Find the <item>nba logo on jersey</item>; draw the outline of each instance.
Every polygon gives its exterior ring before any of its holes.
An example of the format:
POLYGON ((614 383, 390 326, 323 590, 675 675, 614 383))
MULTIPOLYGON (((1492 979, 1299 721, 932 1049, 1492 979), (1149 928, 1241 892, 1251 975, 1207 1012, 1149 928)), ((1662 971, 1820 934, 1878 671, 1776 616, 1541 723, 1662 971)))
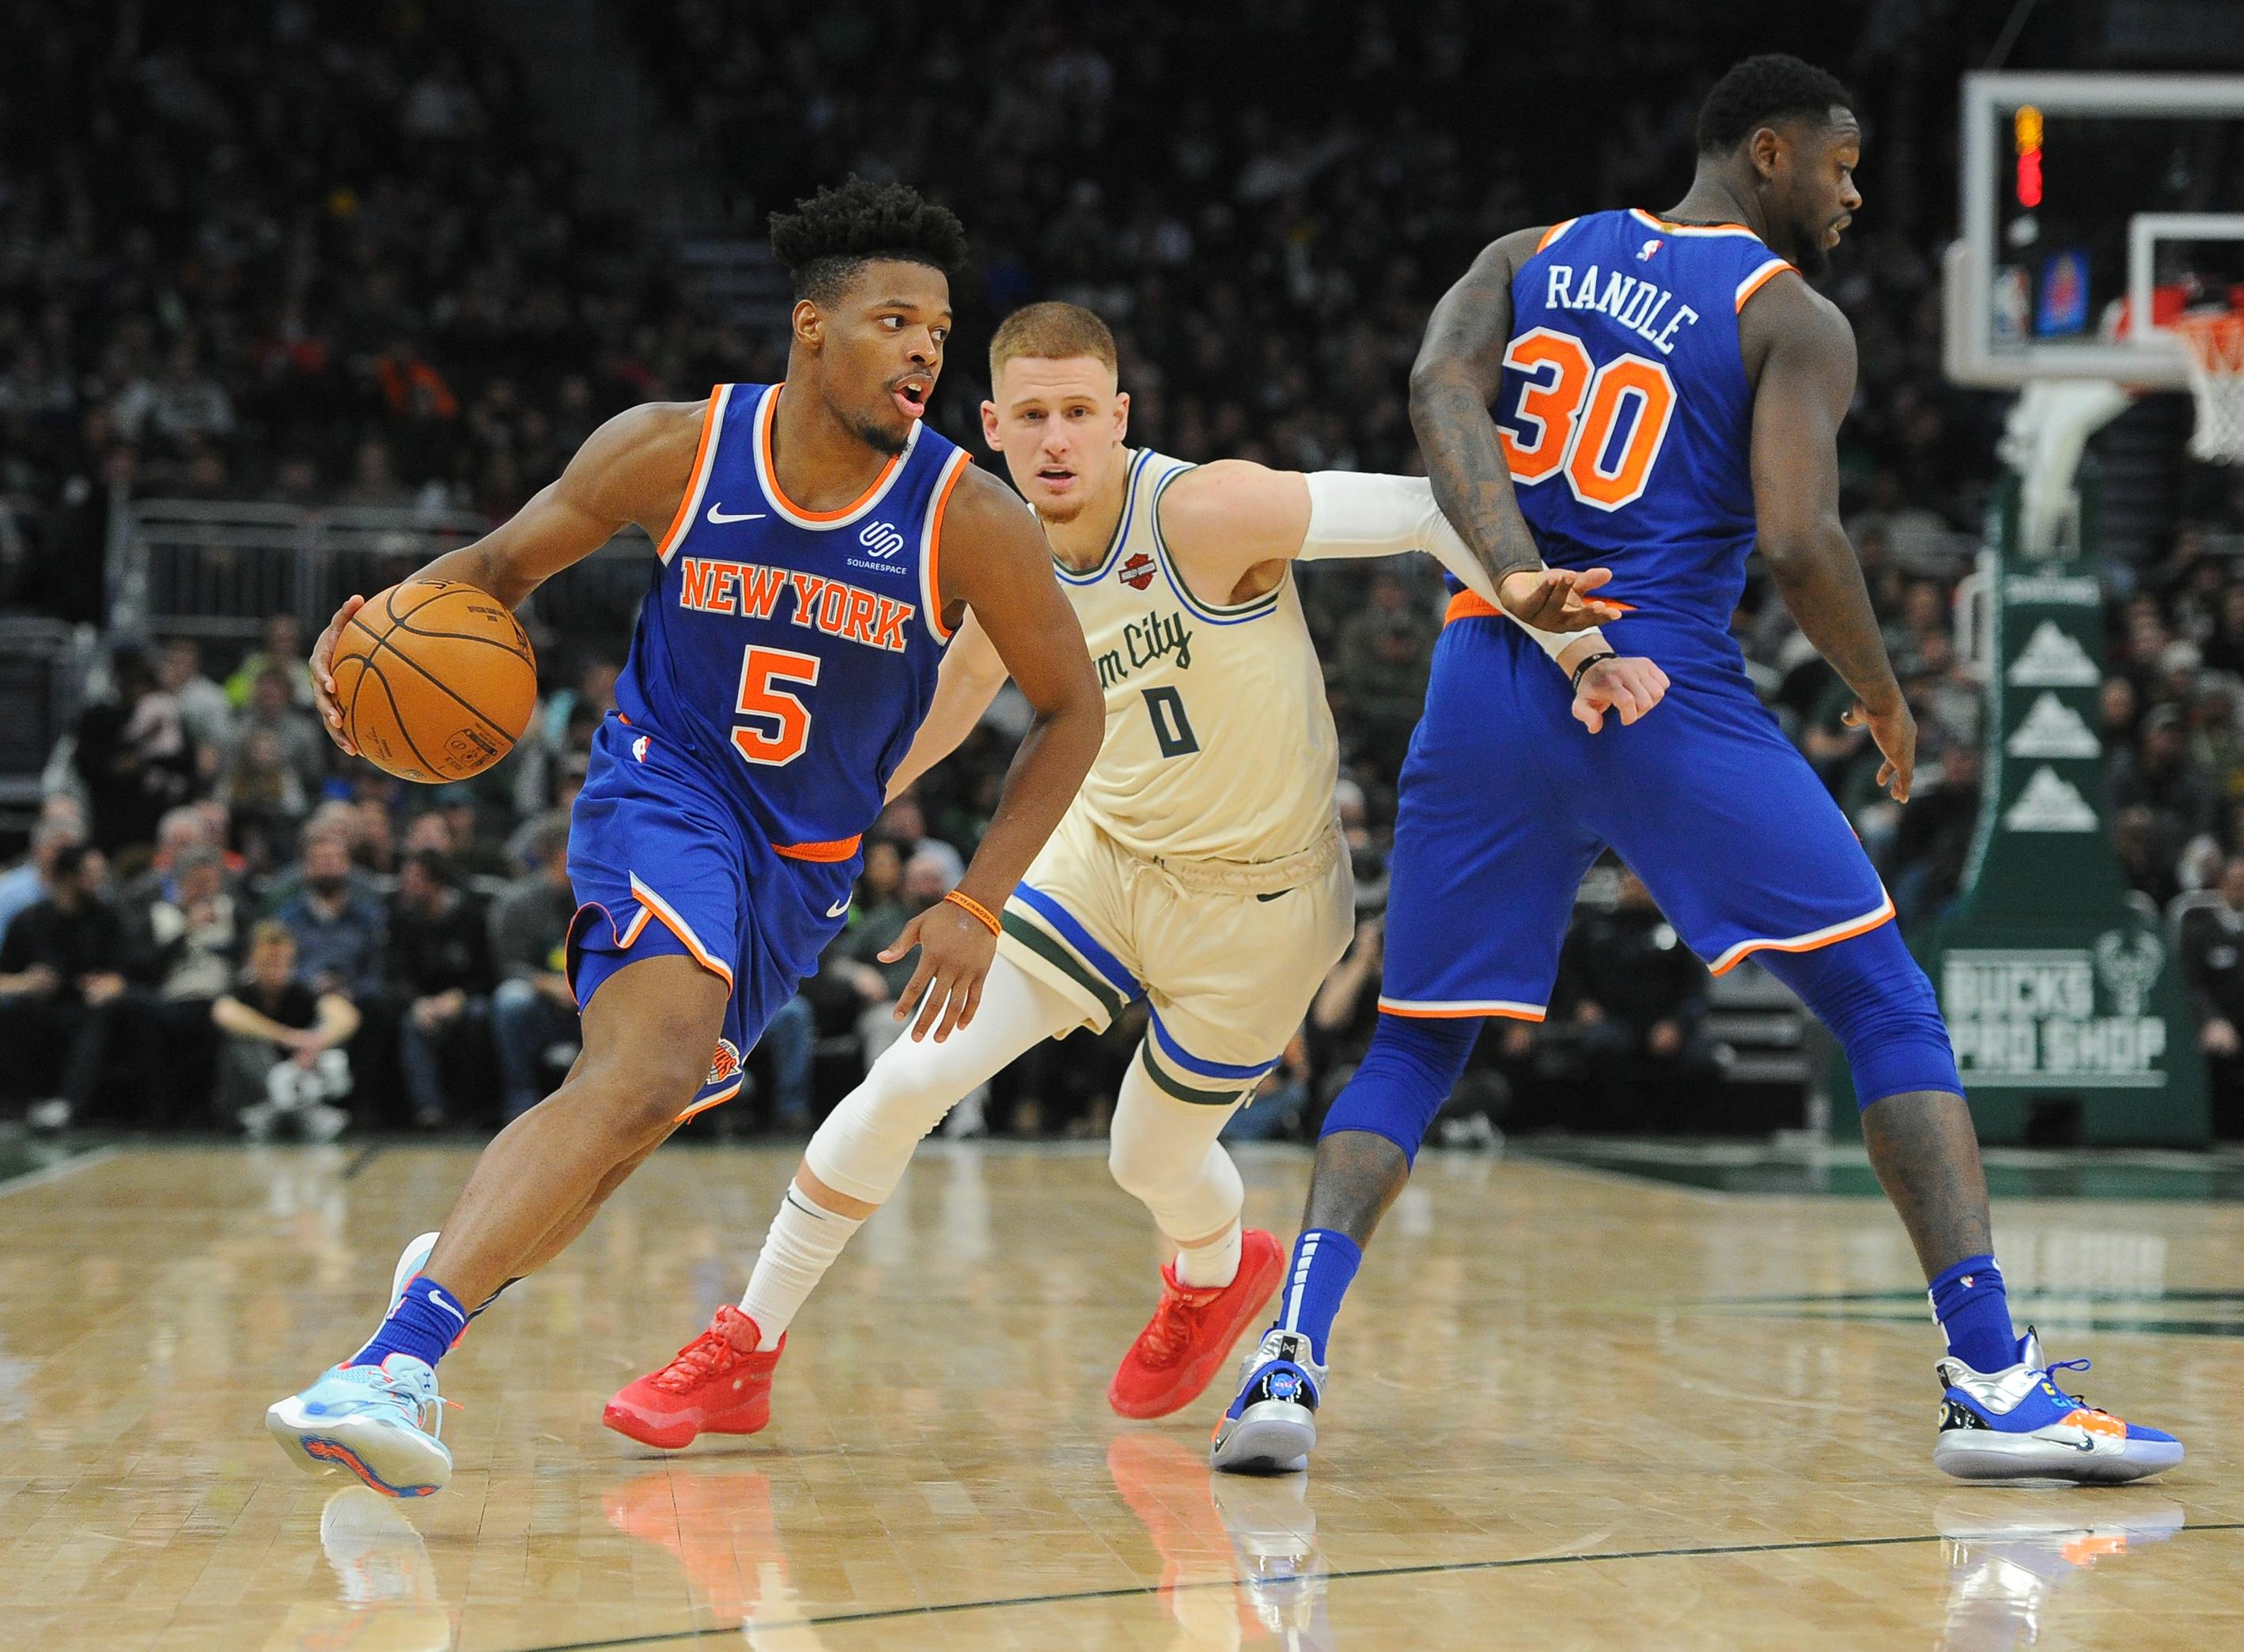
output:
POLYGON ((1637 254, 1637 259, 1639 262, 1647 261, 1657 253, 1662 244, 1662 239, 1656 237, 1646 239, 1637 254))
POLYGON ((634 759, 641 764, 645 763, 650 743, 650 737, 641 734, 632 743, 631 748, 634 759))

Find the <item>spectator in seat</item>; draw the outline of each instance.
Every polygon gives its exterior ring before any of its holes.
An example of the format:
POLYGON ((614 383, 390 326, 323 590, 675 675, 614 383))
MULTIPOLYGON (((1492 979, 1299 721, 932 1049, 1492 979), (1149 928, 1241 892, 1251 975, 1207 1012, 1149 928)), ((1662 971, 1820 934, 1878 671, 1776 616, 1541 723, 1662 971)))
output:
POLYGON ((51 894, 52 866, 60 850, 83 843, 84 837, 84 814, 74 798, 64 793, 49 797, 43 804, 40 817, 32 831, 26 860, 0 876, 0 942, 16 917, 51 894))
POLYGON ((910 919, 942 900, 953 883, 943 856, 922 849, 905 863, 897 900, 869 909, 846 932, 842 942, 842 958, 865 1007, 857 1022, 868 1068, 904 1033, 907 1025, 895 1018, 897 998, 916 969, 915 954, 885 961, 880 955, 894 945, 910 919))
POLYGON ((17 1052, 40 1056, 37 1070, 58 1073, 52 1091, 32 1103, 25 1120, 33 1129, 58 1129, 91 1111, 124 1006, 128 947, 125 926, 103 892, 108 870, 101 852, 86 844, 69 844, 54 850, 49 863, 49 893, 15 918, 0 945, 0 1005, 10 1035, 0 1042, 10 1052, 10 1070, 0 1082, 21 1082, 17 1052))
POLYGON ((276 920, 259 923, 252 933, 248 962, 235 989, 220 997, 212 1007, 212 1020, 223 1035, 217 1103, 223 1115, 239 1118, 254 1139, 263 1138, 279 1114, 296 1113, 313 1140, 332 1139, 349 1121, 332 1098, 348 1092, 350 1082, 343 1047, 360 1027, 359 1011, 342 995, 321 989, 298 974, 296 943, 290 929, 276 920), (293 1086, 274 1086, 274 1073, 286 1063, 297 1069, 293 1086), (286 1088, 296 1105, 280 1102, 275 1092, 286 1088))
POLYGON ((449 860, 438 850, 425 848, 410 853, 402 866, 389 917, 389 968, 392 990, 400 1010, 400 1057, 416 1125, 438 1129, 449 1119, 443 1072, 472 1033, 487 1023, 493 981, 488 916, 481 902, 461 888, 449 860))
POLYGON ((289 702, 308 711, 313 704, 308 653, 298 620, 294 613, 283 611, 267 617, 261 647, 245 657, 224 686, 231 702, 239 709, 249 705, 254 684, 265 671, 276 668, 281 671, 289 687, 289 702))
POLYGON ((176 702, 183 726, 196 752, 198 774, 205 784, 215 781, 234 743, 234 706, 223 688, 203 672, 199 643, 189 637, 166 640, 157 655, 156 668, 159 686, 176 702))
POLYGON ((2139 746, 2132 752, 2122 749, 2111 772, 2111 797, 2115 809, 2140 805, 2153 811, 2163 853, 2170 859, 2187 839, 2212 827, 2214 812, 2212 795, 2204 779, 2188 764, 2187 728, 2181 709, 2173 705, 2159 705, 2146 718, 2139 746))
POLYGON ((1357 747, 1382 765, 1382 774, 1390 776, 1399 764, 1421 708, 1430 662, 1435 628, 1413 607, 1406 584, 1392 575, 1379 574, 1372 579, 1368 606, 1343 624, 1338 637, 1335 675, 1358 733, 1357 747))
POLYGON ((576 1040, 578 1028, 577 1007, 564 972, 566 936, 577 908, 566 867, 568 833, 566 818, 551 814, 538 822, 531 839, 533 870, 513 885, 497 904, 490 917, 490 956, 499 976, 491 1001, 491 1019, 503 1086, 503 1113, 509 1123, 533 1106, 545 1095, 545 1055, 555 1045, 576 1040))
POLYGON ((2162 912, 2180 890, 2174 859, 2175 851, 2162 841, 2157 817, 2149 806, 2139 803, 2119 809, 2113 819, 2112 839, 2126 885, 2147 896, 2162 912))
POLYGON ((1707 1009, 1707 971, 1665 919, 1643 883, 1632 873, 1624 874, 1617 905, 1610 913, 1589 913, 1577 919, 1563 948, 1558 994, 1578 1036, 1583 1059, 1607 1123, 1624 1128, 1670 1129, 1681 1121, 1685 1107, 1719 1072, 1715 1052, 1700 1028, 1707 1009))
POLYGON ((303 798, 316 796, 327 772, 329 745, 315 718, 295 704, 288 672, 275 664, 262 668, 252 680, 237 729, 244 739, 268 731, 277 741, 281 759, 303 798))
POLYGON ((2183 975, 2197 1008, 2200 1047, 2207 1059, 2217 1137, 2233 1140, 2244 1134, 2244 855, 2226 861, 2218 887, 2219 900, 2186 912, 2180 925, 2179 948, 2183 975))
POLYGON ((302 846, 300 885, 274 914, 296 941, 295 964, 317 992, 340 994, 362 1010, 382 985, 386 923, 384 911, 368 891, 355 885, 346 841, 338 833, 322 832, 308 835, 302 846))
POLYGON ((91 841, 107 854, 152 840, 165 811, 188 799, 194 779, 194 757, 174 700, 160 690, 146 657, 136 650, 120 649, 112 657, 112 695, 88 707, 79 718, 75 762, 89 800, 91 841))

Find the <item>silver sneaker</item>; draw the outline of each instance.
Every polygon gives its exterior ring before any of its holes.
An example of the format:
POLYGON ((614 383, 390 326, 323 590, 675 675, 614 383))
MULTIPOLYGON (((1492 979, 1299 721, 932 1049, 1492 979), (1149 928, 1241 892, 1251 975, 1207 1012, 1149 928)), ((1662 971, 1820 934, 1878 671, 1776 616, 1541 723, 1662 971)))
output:
POLYGON ((1288 1473, 1304 1471, 1316 1439, 1315 1419, 1326 1379, 1326 1368, 1312 1359, 1310 1338, 1298 1332, 1274 1327, 1240 1364, 1240 1391, 1215 1432, 1209 1455, 1215 1469, 1241 1473, 1288 1473))

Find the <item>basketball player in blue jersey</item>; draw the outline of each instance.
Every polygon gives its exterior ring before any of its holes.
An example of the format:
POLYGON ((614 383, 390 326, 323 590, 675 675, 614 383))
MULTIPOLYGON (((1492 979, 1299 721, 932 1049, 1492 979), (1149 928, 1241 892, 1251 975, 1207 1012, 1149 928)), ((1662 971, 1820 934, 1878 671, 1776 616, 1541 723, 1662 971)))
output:
MULTIPOLYGON (((481 541, 436 560, 421 577, 469 583, 510 606, 635 522, 653 537, 659 554, 624 674, 572 816, 569 871, 579 905, 566 945, 566 973, 583 1013, 583 1053, 560 1089, 506 1128, 486 1150, 441 1230, 406 1249, 387 1318, 364 1348, 267 1414, 268 1429, 308 1469, 341 1467, 390 1495, 426 1495, 447 1483, 451 1455, 436 1436, 436 1364, 483 1305, 568 1245, 615 1187, 686 1118, 737 1093, 742 1057, 845 920, 866 829, 933 698, 944 644, 970 611, 1036 712, 990 828, 957 890, 909 925, 887 957, 921 954, 897 1012, 938 1041, 970 1021, 995 954, 998 912, 1066 809, 1100 745, 1104 703, 1078 625, 1051 572, 1043 538, 1011 493, 921 422, 950 335, 949 278, 965 257, 958 220, 905 187, 852 182, 773 220, 772 243, 796 292, 786 382, 718 387, 706 403, 642 406, 610 421, 517 516, 481 541)), ((328 663, 354 597, 315 647, 312 665, 331 732, 343 743, 328 663)))
POLYGON ((1380 1021, 1369 1055, 1328 1116, 1277 1324, 1251 1355, 1211 1452, 1221 1469, 1304 1467, 1324 1386, 1328 1332, 1366 1242, 1406 1180, 1425 1128, 1462 1072, 1484 1017, 1542 1018, 1578 879, 1608 845, 1643 879, 1687 943, 1719 973, 1754 954, 1828 1026, 1849 1059, 1871 1163, 1909 1232, 1948 1345, 1935 1463, 1959 1478, 2132 1480, 2180 1461, 2180 1444, 2065 1395, 2031 1334, 2016 1337, 1992 1251, 1987 1197, 1974 1130, 1932 988, 1900 940, 1890 902, 1842 814, 1758 702, 1727 630, 1756 544, 1800 628, 1859 698, 1849 718, 1875 738, 1892 797, 1907 801, 1916 737, 1838 513, 1836 434, 1855 389, 1855 344, 1843 315, 1808 286, 1862 202, 1854 180, 1862 136, 1841 84, 1796 58, 1766 55, 1738 64, 1712 90, 1700 117, 1695 181, 1669 212, 1601 212, 1497 239, 1436 307, 1411 380, 1411 411, 1441 509, 1490 568, 1610 566, 1611 645, 1659 660, 1673 684, 1659 718, 1585 738, 1545 664, 1467 593, 1453 601, 1402 779, 1380 1021))

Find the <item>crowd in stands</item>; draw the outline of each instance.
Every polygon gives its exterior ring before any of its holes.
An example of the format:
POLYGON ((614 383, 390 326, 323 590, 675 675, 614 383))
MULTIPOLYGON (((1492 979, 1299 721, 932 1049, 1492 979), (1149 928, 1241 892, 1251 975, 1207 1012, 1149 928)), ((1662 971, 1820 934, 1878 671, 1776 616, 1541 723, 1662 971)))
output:
MULTIPOLYGON (((23 164, 0 183, 0 607, 99 624, 111 512, 133 496, 464 508, 502 521, 618 408, 781 372, 781 341, 683 302, 665 247, 587 207, 506 53, 479 30, 468 0, 393 0, 349 10, 233 0, 193 8, 0 0, 0 132, 23 164)), ((1666 205, 1688 179, 1691 114, 1713 70, 1761 44, 1739 20, 1637 0, 1576 0, 1541 9, 1296 1, 1267 9, 1106 6, 1058 16, 971 0, 943 9, 652 0, 618 10, 659 86, 737 199, 744 223, 847 173, 909 179, 958 208, 977 250, 932 421, 978 451, 979 343, 1014 304, 1049 295, 1089 303, 1115 325, 1136 439, 1195 459, 1234 455, 1293 467, 1417 469, 1404 381, 1430 303, 1492 235, 1601 204, 1666 205), (1247 57, 1298 72, 1240 78, 1247 57)), ((268 1129, 484 1125, 527 1106, 571 1055, 576 1016, 556 955, 570 913, 563 825, 623 635, 541 637, 547 691, 525 749, 468 787, 407 788, 337 757, 308 711, 304 637, 285 616, 244 654, 176 637, 120 640, 77 728, 22 864, 0 877, 0 1039, 28 1053, 0 1081, 34 1116, 268 1129)), ((1737 631, 1766 698, 1856 822, 1911 927, 1953 898, 1977 813, 1980 694, 1952 643, 1951 590, 1986 516, 1997 408, 1941 378, 1936 252, 1953 220, 1952 157, 1929 141, 1992 23, 1938 3, 1879 28, 1804 13, 1791 44, 1854 83, 1870 135, 1864 211, 1826 283, 1861 340, 1862 388, 1842 436, 1847 519, 1924 736, 1916 796, 1905 811, 1879 799, 1867 737, 1842 723, 1845 693, 1757 579, 1737 631)), ((2244 1094, 2244 582, 2206 536, 2244 527, 2244 491, 2202 485, 2166 556, 2114 573, 2104 718, 2119 845, 2131 882, 2156 903, 2207 890, 2188 934, 2211 1053, 2244 1094)), ((1430 566, 1308 570, 1301 584, 1344 745, 1341 806, 1357 858, 1360 932, 1244 1130, 1306 1130, 1368 1040, 1378 983, 1385 833, 1440 617, 1430 566)), ((1528 1120, 1558 1086, 1610 1124, 1680 1128, 1724 1053, 1703 1034, 1707 981, 1638 887, 1578 925, 1549 1027, 1490 1033, 1455 1127, 1497 1106, 1528 1120)), ((851 926, 752 1060, 754 1100, 711 1116, 799 1129, 895 1034, 886 941, 955 880, 991 810, 1017 725, 999 711, 871 834, 851 926)), ((959 1128, 1098 1129, 1135 1025, 1027 1057, 957 1116, 959 1128)))

